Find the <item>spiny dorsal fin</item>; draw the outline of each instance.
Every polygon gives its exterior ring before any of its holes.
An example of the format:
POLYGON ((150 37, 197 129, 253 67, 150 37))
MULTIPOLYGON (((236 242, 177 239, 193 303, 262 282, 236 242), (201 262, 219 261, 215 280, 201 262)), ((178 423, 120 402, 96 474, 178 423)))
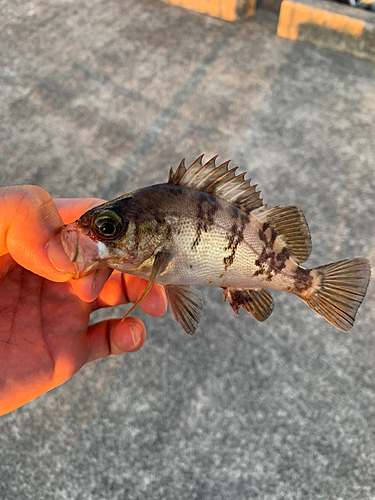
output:
POLYGON ((262 200, 260 197, 260 191, 256 191, 257 185, 250 185, 251 179, 245 180, 245 173, 237 175, 235 173, 238 167, 228 170, 229 160, 216 167, 215 163, 217 156, 213 157, 207 163, 202 164, 203 155, 201 155, 187 170, 183 159, 174 174, 171 167, 169 178, 169 182, 178 185, 188 187, 213 194, 248 213, 263 206, 262 200))
POLYGON ((286 247, 290 253, 298 262, 302 263, 306 261, 311 253, 312 247, 311 237, 307 222, 303 213, 297 206, 291 206, 287 207, 276 207, 269 209, 261 208, 251 214, 261 222, 265 223, 274 230, 278 238, 286 247))
POLYGON ((186 171, 185 163, 185 159, 182 159, 176 171, 176 173, 173 172, 173 167, 171 167, 168 182, 171 183, 175 184, 179 184, 179 182, 185 173, 186 171))

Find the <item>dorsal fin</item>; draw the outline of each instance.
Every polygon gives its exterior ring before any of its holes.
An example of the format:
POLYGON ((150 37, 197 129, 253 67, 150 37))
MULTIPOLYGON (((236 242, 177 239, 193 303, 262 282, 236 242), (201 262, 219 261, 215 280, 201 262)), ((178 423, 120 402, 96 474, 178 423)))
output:
POLYGON ((256 191, 257 185, 250 185, 251 179, 245 180, 245 173, 238 175, 234 174, 238 167, 232 168, 230 171, 228 167, 230 160, 225 162, 218 166, 215 163, 217 156, 213 157, 207 163, 202 164, 203 155, 201 155, 187 170, 183 159, 174 173, 171 167, 169 178, 169 183, 188 187, 213 194, 233 205, 248 213, 263 206, 262 200, 260 197, 260 191, 256 191))
POLYGON ((251 214, 261 222, 266 224, 275 231, 278 240, 287 248, 290 253, 298 262, 302 263, 306 261, 311 253, 312 247, 311 237, 307 222, 303 213, 298 207, 294 206, 282 207, 278 206, 270 209, 264 207, 257 210, 251 214))

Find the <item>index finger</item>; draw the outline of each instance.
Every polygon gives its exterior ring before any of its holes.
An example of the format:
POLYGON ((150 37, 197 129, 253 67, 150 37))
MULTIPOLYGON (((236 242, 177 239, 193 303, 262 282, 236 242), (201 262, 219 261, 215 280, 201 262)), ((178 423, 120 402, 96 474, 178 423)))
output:
MULTIPOLYGON (((133 303, 141 296, 143 291, 147 284, 147 280, 134 276, 115 272, 106 282, 100 294, 92 304, 92 311, 100 308, 111 307, 122 304, 133 303)), ((154 283, 152 290, 145 300, 140 305, 141 309, 149 315, 156 317, 162 316, 165 312, 167 307, 167 298, 164 290, 164 286, 154 283)))

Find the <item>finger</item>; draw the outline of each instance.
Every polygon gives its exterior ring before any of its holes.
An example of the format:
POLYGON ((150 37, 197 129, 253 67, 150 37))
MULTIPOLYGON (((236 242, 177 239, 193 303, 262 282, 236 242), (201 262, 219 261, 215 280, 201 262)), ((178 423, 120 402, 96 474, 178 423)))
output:
POLYGON ((112 270, 108 268, 101 268, 96 271, 83 278, 71 281, 71 285, 75 293, 79 298, 85 302, 93 302, 97 298, 105 284, 106 280, 108 279, 112 272, 112 270))
POLYGON ((54 281, 62 282, 69 280, 74 272, 74 268, 65 253, 58 239, 53 249, 53 253, 58 256, 59 264, 58 270, 50 261, 46 246, 53 236, 57 234, 63 222, 51 197, 46 191, 36 186, 13 186, 0 189, 0 256, 9 253, 16 262, 23 267, 41 276, 54 281))
POLYGON ((138 318, 129 317, 124 320, 118 319, 111 319, 93 324, 88 327, 89 356, 87 362, 88 362, 114 354, 121 354, 127 352, 134 352, 141 348, 146 338, 146 330, 144 324, 138 318))
POLYGON ((106 202, 104 200, 97 198, 78 198, 74 199, 66 198, 60 198, 58 199, 54 199, 55 204, 64 223, 65 224, 73 222, 79 218, 87 211, 106 202))
MULTIPOLYGON (((149 315, 155 317, 159 317, 163 315, 166 311, 167 307, 167 300, 164 287, 160 284, 154 283, 150 293, 148 295, 139 305, 142 310, 149 315)), ((140 298, 147 284, 147 283, 144 279, 139 288, 138 294, 138 298, 140 298)))
MULTIPOLYGON (((160 316, 165 313, 167 306, 167 301, 165 291, 163 286, 155 283, 152 290, 147 298, 142 302, 140 304, 141 309, 153 316, 160 316)), ((132 275, 127 274, 123 274, 123 285, 127 292, 130 302, 135 303, 141 296, 147 284, 147 281, 132 275)))
MULTIPOLYGON (((138 277, 118 273, 114 273, 105 284, 101 292, 96 301, 92 304, 93 310, 105 307, 110 307, 131 302, 135 303, 137 299, 141 296, 143 291, 147 284, 147 281, 138 277)), ((163 286, 155 283, 148 297, 139 306, 149 315, 155 317, 161 316, 165 313, 167 306, 167 301, 165 292, 163 286)))

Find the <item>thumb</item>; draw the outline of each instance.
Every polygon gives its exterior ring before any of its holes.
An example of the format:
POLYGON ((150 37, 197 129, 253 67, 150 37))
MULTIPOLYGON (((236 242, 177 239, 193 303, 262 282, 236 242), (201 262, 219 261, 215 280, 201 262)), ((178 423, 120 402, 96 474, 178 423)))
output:
POLYGON ((62 226, 63 222, 51 197, 45 190, 36 186, 13 186, 0 189, 0 256, 9 253, 18 264, 36 274, 53 281, 62 282, 69 280, 74 272, 73 264, 69 262, 60 241, 56 236, 62 226), (58 269, 52 265, 47 252, 47 245, 54 237, 51 251, 59 264, 58 269))

